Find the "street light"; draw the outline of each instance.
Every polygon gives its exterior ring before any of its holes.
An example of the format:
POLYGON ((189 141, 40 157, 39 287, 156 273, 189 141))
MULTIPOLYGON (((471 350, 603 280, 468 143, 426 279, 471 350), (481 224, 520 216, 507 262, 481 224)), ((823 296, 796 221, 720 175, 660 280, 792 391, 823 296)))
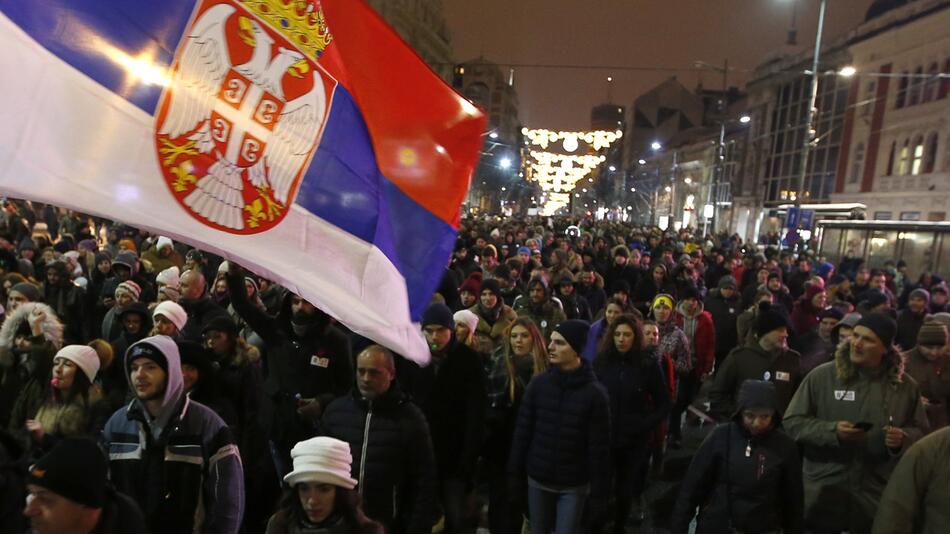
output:
POLYGON ((657 151, 659 151, 662 147, 661 143, 657 142, 659 141, 655 141, 651 143, 651 146, 652 150, 657 151))
POLYGON ((691 185, 692 181, 690 177, 686 177, 684 180, 685 184, 689 185, 690 183, 691 185))
POLYGON ((507 169, 511 167, 511 160, 506 157, 501 159, 499 164, 502 169, 507 169))
POLYGON ((810 88, 806 111, 805 131, 800 162, 800 174, 798 178, 797 193, 793 204, 800 212, 802 198, 804 194, 807 172, 809 151, 815 140, 816 134, 813 126, 818 89, 818 73, 821 44, 825 13, 827 0, 820 0, 816 35, 811 74, 810 88))
POLYGON ((671 186, 666 186, 665 189, 666 192, 671 192, 671 186))
POLYGON ((644 165, 646 164, 646 160, 641 158, 641 159, 638 160, 638 162, 640 165, 644 165))
POLYGON ((849 65, 844 67, 840 70, 838 74, 843 77, 850 77, 856 74, 856 68, 852 66, 849 65))
POLYGON ((614 165, 610 165, 608 168, 609 171, 612 172, 616 171, 616 167, 614 165))
POLYGON ((499 135, 497 134, 499 133, 492 131, 494 132, 489 133, 489 137, 492 139, 497 139, 499 135))
POLYGON ((743 124, 747 124, 751 121, 751 117, 748 115, 743 115, 739 118, 739 122, 743 124))

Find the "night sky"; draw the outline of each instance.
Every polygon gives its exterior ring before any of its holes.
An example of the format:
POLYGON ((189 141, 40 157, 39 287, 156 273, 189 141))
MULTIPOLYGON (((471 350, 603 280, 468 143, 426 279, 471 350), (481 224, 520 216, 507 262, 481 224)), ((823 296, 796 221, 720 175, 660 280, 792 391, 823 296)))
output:
MULTIPOLYGON (((717 89, 723 85, 721 72, 690 70, 695 60, 721 65, 727 57, 730 63, 729 85, 743 86, 753 67, 776 52, 793 50, 784 44, 792 18, 793 4, 797 2, 798 45, 795 50, 812 47, 817 24, 818 0, 468 0, 443 0, 445 16, 450 29, 456 60, 464 61, 483 55, 486 59, 502 64, 604 65, 672 69, 661 71, 606 70, 516 67, 515 82, 520 102, 520 119, 526 126, 559 129, 588 129, 590 107, 607 100, 607 75, 613 76, 612 101, 629 107, 637 96, 674 74, 691 90, 701 76, 706 87, 717 89)), ((872 0, 828 0, 824 38, 840 35, 861 22, 872 0)))

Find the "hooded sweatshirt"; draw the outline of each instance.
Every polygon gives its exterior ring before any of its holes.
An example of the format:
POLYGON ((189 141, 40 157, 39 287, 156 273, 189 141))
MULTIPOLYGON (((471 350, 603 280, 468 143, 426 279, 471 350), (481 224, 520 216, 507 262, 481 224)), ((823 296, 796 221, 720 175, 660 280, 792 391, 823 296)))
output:
MULTIPOLYGON (((109 453, 111 479, 118 490, 132 497, 142 509, 151 532, 195 532, 236 533, 240 526, 244 505, 243 469, 241 459, 229 429, 211 409, 190 399, 184 394, 179 351, 174 341, 166 336, 152 336, 135 343, 126 353, 124 365, 131 389, 130 367, 133 360, 142 357, 136 348, 145 345, 164 356, 167 365, 166 384, 158 414, 153 417, 146 410, 143 402, 136 398, 113 414, 103 432, 104 444, 109 453)), ((161 363, 157 355, 148 357, 161 363)))

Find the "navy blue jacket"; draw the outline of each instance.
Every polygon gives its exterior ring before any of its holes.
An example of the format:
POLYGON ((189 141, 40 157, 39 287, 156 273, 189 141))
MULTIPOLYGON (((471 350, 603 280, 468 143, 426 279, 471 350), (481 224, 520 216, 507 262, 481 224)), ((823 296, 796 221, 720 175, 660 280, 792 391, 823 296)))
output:
POLYGON ((629 358, 611 357, 602 355, 595 360, 593 365, 597 378, 606 389, 609 397, 611 420, 611 446, 617 448, 626 447, 647 442, 652 431, 667 417, 671 407, 671 402, 668 389, 659 365, 654 358, 644 355, 629 358))
POLYGON ((607 495, 609 472, 610 416, 606 391, 597 381, 590 363, 582 360, 581 367, 569 373, 554 367, 532 379, 525 393, 519 413, 509 461, 509 472, 517 476, 526 475, 542 484, 563 487, 578 486, 591 483, 591 500, 604 499, 607 495))

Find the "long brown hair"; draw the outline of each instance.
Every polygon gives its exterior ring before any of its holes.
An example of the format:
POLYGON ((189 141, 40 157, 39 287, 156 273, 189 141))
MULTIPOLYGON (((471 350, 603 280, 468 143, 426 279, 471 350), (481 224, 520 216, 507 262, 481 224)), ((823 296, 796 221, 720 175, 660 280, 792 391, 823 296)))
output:
POLYGON ((533 376, 543 373, 547 369, 548 355, 547 349, 544 339, 534 321, 526 317, 519 317, 511 323, 505 332, 503 354, 508 381, 509 400, 514 403, 517 379, 512 359, 513 355, 510 338, 513 327, 520 326, 527 330, 532 339, 533 376))
POLYGON ((608 328, 606 333, 601 341, 595 362, 600 363, 609 359, 622 358, 628 360, 636 359, 642 352, 644 338, 642 330, 642 324, 634 315, 626 313, 617 317, 614 321, 608 328), (627 325, 633 330, 634 336, 634 343, 630 351, 625 354, 620 354, 613 339, 617 328, 622 325, 627 325))

